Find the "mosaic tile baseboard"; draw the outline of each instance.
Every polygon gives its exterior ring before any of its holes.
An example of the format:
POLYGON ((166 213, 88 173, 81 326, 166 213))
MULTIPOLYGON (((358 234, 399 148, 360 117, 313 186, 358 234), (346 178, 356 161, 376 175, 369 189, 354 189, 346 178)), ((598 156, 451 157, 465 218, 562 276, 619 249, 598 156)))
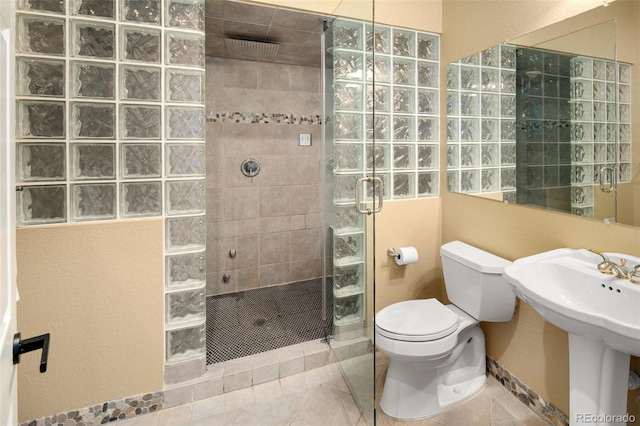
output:
POLYGON ((231 112, 213 112, 209 111, 206 116, 206 121, 209 123, 228 122, 254 124, 272 124, 295 125, 303 124, 310 125, 322 125, 322 118, 318 115, 298 115, 282 113, 253 113, 231 112))
POLYGON ((501 384, 521 401, 542 418, 553 425, 560 426, 569 426, 569 417, 557 407, 542 397, 509 371, 497 361, 487 354, 487 370, 488 374, 496 378, 501 384))
POLYGON ((107 402, 93 406, 32 420, 19 424, 19 426, 54 426, 62 424, 66 426, 93 426, 110 423, 119 420, 127 419, 157 411, 163 408, 164 404, 164 390, 120 400, 107 402))

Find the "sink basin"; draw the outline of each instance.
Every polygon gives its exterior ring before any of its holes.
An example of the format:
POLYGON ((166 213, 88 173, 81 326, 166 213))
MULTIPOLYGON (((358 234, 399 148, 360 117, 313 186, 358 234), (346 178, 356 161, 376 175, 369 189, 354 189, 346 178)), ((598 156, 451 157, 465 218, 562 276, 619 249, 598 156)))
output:
MULTIPOLYGON (((563 248, 516 260, 504 269, 503 276, 517 296, 528 304, 549 322, 568 332, 603 341, 606 345, 619 351, 640 357, 640 285, 633 284, 628 280, 620 279, 601 273, 596 267, 602 260, 601 256, 584 249, 575 249, 563 248)), ((640 258, 613 253, 606 253, 610 259, 619 263, 620 258, 626 258, 628 268, 640 263, 640 258)))
MULTIPOLYGON (((569 348, 570 392, 570 425, 583 425, 587 418, 603 419, 598 425, 626 425, 629 367, 630 355, 640 356, 640 286, 614 276, 601 273, 596 266, 603 260, 599 255, 584 249, 562 248, 523 258, 504 268, 503 276, 518 298, 527 303, 547 321, 568 332, 569 348)), ((630 268, 640 263, 640 258, 616 253, 605 253, 609 259, 619 264, 624 258, 630 268)))

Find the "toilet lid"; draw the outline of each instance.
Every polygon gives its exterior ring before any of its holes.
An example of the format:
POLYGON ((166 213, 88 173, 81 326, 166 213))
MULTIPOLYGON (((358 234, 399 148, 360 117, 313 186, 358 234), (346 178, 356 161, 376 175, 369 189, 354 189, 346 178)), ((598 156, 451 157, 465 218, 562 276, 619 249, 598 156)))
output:
POLYGON ((439 339, 452 333, 457 329, 459 317, 435 299, 422 299, 396 303, 381 310, 375 316, 375 324, 381 333, 398 340, 415 341, 427 341, 439 339))

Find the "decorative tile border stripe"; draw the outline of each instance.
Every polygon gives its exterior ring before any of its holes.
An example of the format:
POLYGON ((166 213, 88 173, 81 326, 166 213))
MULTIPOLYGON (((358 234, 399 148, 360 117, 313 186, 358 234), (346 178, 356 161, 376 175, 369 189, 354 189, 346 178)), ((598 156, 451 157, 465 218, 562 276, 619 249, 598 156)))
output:
POLYGON ((66 426, 95 426, 112 422, 119 420, 127 419, 157 411, 163 408, 164 404, 164 391, 159 391, 155 392, 115 401, 108 402, 98 405, 32 420, 19 424, 19 426, 56 426, 62 424, 66 426))
POLYGON ((521 401, 542 418, 549 422, 550 424, 558 426, 569 426, 569 417, 557 407, 542 397, 509 371, 497 361, 487 354, 487 370, 488 374, 496 378, 501 384, 521 401))
POLYGON ((231 112, 208 112, 206 115, 206 120, 208 123, 227 122, 254 124, 273 124, 296 125, 303 124, 318 125, 322 125, 322 119, 320 115, 298 115, 282 113, 253 113, 231 112))

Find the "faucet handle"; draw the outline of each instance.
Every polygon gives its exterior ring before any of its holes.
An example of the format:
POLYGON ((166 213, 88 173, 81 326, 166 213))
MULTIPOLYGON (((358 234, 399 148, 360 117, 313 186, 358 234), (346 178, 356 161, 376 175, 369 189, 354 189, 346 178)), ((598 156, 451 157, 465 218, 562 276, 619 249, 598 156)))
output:
POLYGON ((640 285, 640 264, 637 264, 630 270, 629 275, 629 279, 631 283, 640 285))
POLYGON ((608 257, 604 254, 599 252, 592 249, 588 249, 589 251, 598 255, 602 257, 603 261, 598 264, 597 267, 600 272, 607 274, 613 274, 613 272, 610 267, 612 263, 608 257))

